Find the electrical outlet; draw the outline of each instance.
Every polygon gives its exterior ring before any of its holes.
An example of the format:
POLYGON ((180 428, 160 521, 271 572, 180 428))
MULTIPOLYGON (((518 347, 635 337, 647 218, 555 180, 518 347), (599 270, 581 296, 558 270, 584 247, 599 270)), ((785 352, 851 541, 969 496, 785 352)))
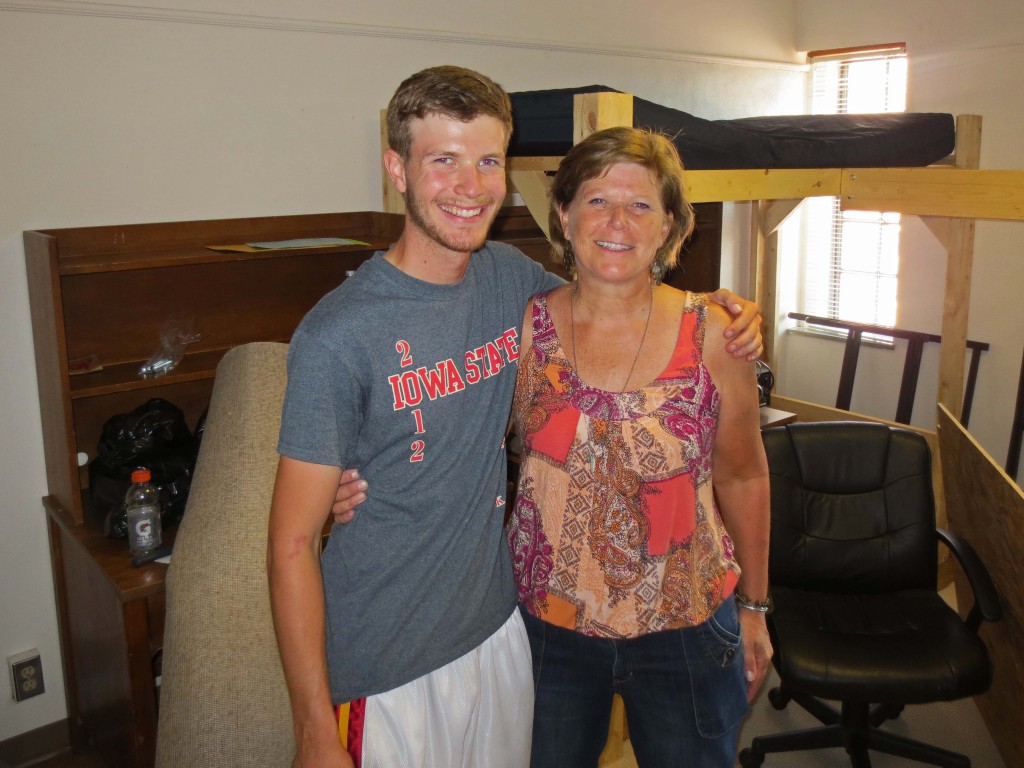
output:
POLYGON ((35 648, 25 652, 7 657, 12 683, 12 691, 15 701, 20 702, 45 692, 44 682, 40 654, 35 648))

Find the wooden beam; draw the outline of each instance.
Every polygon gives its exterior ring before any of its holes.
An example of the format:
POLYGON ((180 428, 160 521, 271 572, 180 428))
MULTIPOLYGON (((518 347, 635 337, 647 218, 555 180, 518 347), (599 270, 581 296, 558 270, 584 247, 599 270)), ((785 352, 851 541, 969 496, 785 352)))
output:
POLYGON ((956 117, 956 139, 954 152, 955 166, 961 169, 979 169, 980 163, 982 117, 978 115, 963 114, 956 117))
POLYGON ((531 170, 522 170, 510 168, 508 172, 509 181, 519 193, 533 218, 546 236, 550 241, 549 226, 549 194, 552 181, 543 171, 531 170))
POLYGON ((624 744, 629 738, 624 701, 617 692, 613 696, 608 737, 604 749, 598 759, 598 768, 602 768, 623 761, 624 744))
POLYGON ((760 357, 771 366, 775 364, 775 344, 779 314, 778 305, 778 270, 779 244, 778 229, 785 220, 800 204, 802 200, 763 200, 755 202, 751 216, 751 273, 753 277, 753 296, 760 307, 763 319, 762 332, 764 348, 760 357))
POLYGON ((529 157, 511 157, 507 158, 506 166, 509 171, 548 171, 553 172, 557 170, 562 158, 557 156, 533 156, 529 157))
POLYGON ((574 117, 573 144, 577 143, 594 132, 612 127, 633 125, 633 96, 629 94, 610 92, 600 92, 574 95, 574 117))
POLYGON ((869 421, 909 430, 921 434, 926 440, 933 451, 937 448, 938 443, 935 430, 930 430, 899 423, 895 421, 805 401, 779 394, 773 393, 770 398, 772 407, 791 412, 796 413, 799 421, 806 422, 846 420, 857 421, 869 421))
POLYGON ((1024 170, 985 170, 929 167, 925 168, 849 169, 844 171, 841 197, 842 209, 891 211, 907 214, 1006 220, 1024 220, 1024 170))
MULTIPOLYGON (((1024 170, 984 170, 929 167, 924 168, 856 169, 778 169, 686 170, 686 191, 691 202, 721 202, 798 199, 817 196, 840 196, 843 209, 891 211, 928 217, 960 217, 999 220, 1024 220, 1024 170)), ((511 169, 556 171, 561 157, 516 157, 508 160, 511 169)))
POLYGON ((698 170, 686 171, 685 178, 687 197, 691 203, 794 199, 818 196, 836 196, 840 194, 842 169, 766 169, 698 170))
POLYGON ((777 236, 769 231, 765 225, 770 203, 766 201, 754 202, 751 212, 751 272, 753 283, 753 297, 760 307, 763 320, 761 329, 764 347, 760 357, 770 365, 774 365, 776 303, 778 246, 777 236))
POLYGON ((951 249, 952 238, 951 225, 953 219, 946 217, 921 216, 920 219, 932 233, 947 252, 951 249))
MULTIPOLYGON (((945 279, 945 291, 940 350, 938 391, 937 402, 959 419, 962 413, 964 382, 964 357, 966 349, 973 263, 975 224, 974 219, 956 218, 950 221, 948 231, 948 254, 945 279)), ((957 122, 956 173, 976 173, 980 158, 981 116, 963 116, 957 122)))
POLYGON ((964 357, 966 349, 968 318, 971 290, 975 221, 970 219, 956 219, 951 222, 951 239, 947 260, 940 351, 938 392, 937 403, 945 405, 958 419, 962 412, 964 384, 964 357))
POLYGON ((761 224, 764 230, 766 236, 775 234, 779 228, 800 205, 804 201, 801 199, 784 199, 780 200, 769 201, 764 213, 761 224))
MULTIPOLYGON (((928 217, 960 217, 999 220, 1024 220, 1024 170, 983 170, 929 167, 924 168, 856 169, 780 169, 690 170, 686 172, 686 190, 691 203, 797 199, 818 196, 839 196, 844 209, 891 211, 928 217)), ((508 160, 511 169, 556 171, 560 157, 516 157, 508 160)))

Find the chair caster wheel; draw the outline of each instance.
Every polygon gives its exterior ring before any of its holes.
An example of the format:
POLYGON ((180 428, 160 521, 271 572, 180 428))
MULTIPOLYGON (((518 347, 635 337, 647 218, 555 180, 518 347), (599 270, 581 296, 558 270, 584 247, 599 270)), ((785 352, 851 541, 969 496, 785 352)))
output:
POLYGON ((780 688, 771 688, 768 694, 769 701, 773 708, 777 710, 781 710, 785 708, 791 700, 791 697, 780 688))
POLYGON ((745 748, 739 752, 738 759, 741 768, 758 768, 764 763, 764 755, 755 754, 751 749, 745 748))

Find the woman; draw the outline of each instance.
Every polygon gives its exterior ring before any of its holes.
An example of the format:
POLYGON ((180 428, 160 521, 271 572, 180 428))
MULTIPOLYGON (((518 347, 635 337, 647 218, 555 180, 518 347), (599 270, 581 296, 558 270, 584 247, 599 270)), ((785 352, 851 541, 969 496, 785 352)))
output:
POLYGON ((733 766, 739 724, 766 671, 772 651, 764 620, 767 607, 768 479, 759 432, 757 391, 753 364, 732 358, 715 340, 729 322, 728 313, 702 295, 683 292, 661 283, 693 225, 693 210, 684 197, 681 162, 673 145, 664 137, 628 127, 596 132, 567 153, 554 180, 550 218, 552 244, 578 279, 533 300, 526 313, 514 408, 516 430, 523 444, 520 484, 509 533, 518 588, 533 652, 536 693, 532 767, 594 766, 606 739, 613 692, 624 698, 633 748, 640 766, 733 766))

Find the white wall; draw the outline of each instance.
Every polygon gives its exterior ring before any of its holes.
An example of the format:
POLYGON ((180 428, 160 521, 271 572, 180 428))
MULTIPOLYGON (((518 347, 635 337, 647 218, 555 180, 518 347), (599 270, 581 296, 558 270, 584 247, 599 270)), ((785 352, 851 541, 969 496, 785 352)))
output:
MULTIPOLYGON (((1024 69, 1024 4, 1017 0, 983 0, 967 5, 957 0, 861 0, 855 4, 797 0, 797 46, 802 50, 816 50, 905 40, 910 61, 908 109, 983 115, 981 167, 991 169, 1024 168, 1024 93, 1019 76, 1024 69)), ((977 222, 968 338, 991 343, 991 349, 982 356, 970 425, 971 432, 1001 466, 1005 461, 1024 341, 1024 262, 1020 245, 1024 224, 1003 222, 977 222)), ((940 334, 944 292, 945 252, 918 217, 904 217, 901 257, 898 326, 912 330, 940 334)), ((778 391, 793 397, 832 405, 835 399, 842 354, 842 343, 786 334, 779 340, 778 391)), ((894 418, 905 347, 894 350, 862 349, 851 407, 854 411, 894 418)), ((915 425, 934 429, 939 349, 930 344, 923 361, 913 420, 915 425)), ((779 290, 792 293, 792 274, 779 290)))
POLYGON ((794 0, 725 0, 685 3, 651 0, 639 14, 635 6, 606 0, 531 0, 486 8, 463 0, 388 0, 343 4, 321 0, 163 0, 157 7, 123 0, 98 4, 65 0, 0 0, 0 355, 0 506, 0 658, 34 647, 41 650, 48 693, 17 705, 0 683, 0 741, 63 718, 65 710, 47 538, 41 504, 45 481, 21 232, 28 229, 379 208, 378 112, 402 78, 430 64, 457 63, 486 71, 512 90, 602 83, 710 118, 801 111, 803 74, 795 67, 794 0))

